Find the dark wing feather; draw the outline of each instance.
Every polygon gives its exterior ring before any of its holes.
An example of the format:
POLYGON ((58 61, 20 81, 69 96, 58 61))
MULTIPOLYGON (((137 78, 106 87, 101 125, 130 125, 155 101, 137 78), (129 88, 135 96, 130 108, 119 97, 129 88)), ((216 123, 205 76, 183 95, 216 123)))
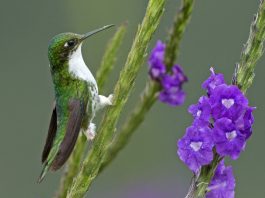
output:
POLYGON ((44 163, 46 161, 52 147, 54 139, 55 139, 57 127, 57 115, 56 108, 55 104, 53 110, 52 115, 50 121, 50 123, 48 133, 46 140, 46 141, 42 154, 42 163, 44 163))
POLYGON ((61 144, 58 152, 51 166, 52 170, 56 170, 60 168, 66 161, 69 157, 74 147, 78 137, 84 115, 85 115, 85 111, 84 104, 82 101, 74 99, 70 100, 68 107, 69 109, 69 119, 67 125, 66 132, 63 140, 61 144))

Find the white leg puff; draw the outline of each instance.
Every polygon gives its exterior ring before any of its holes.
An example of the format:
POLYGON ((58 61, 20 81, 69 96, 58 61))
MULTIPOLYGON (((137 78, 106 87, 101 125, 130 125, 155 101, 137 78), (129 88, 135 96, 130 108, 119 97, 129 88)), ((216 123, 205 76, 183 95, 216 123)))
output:
POLYGON ((96 125, 94 123, 90 123, 88 127, 88 128, 84 133, 88 140, 89 141, 93 140, 95 138, 96 134, 96 125))

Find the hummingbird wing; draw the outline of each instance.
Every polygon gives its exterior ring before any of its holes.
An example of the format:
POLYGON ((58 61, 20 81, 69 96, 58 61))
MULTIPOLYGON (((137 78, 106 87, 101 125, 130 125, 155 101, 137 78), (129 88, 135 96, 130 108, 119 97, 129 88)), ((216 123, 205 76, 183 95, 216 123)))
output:
POLYGON ((69 157, 74 147, 78 137, 81 128, 83 117, 84 119, 85 113, 85 107, 84 102, 79 99, 70 99, 68 104, 69 116, 68 123, 67 121, 65 135, 61 143, 58 151, 51 165, 52 170, 56 170, 60 168, 66 161, 69 157))
POLYGON ((76 142, 81 128, 82 122, 85 118, 86 102, 81 99, 70 99, 66 105, 68 118, 66 122, 62 121, 65 124, 61 124, 62 128, 57 125, 57 121, 60 122, 60 118, 58 117, 58 113, 56 107, 54 109, 52 115, 48 134, 45 146, 42 155, 42 159, 44 166, 38 180, 38 184, 42 181, 49 169, 56 170, 60 168, 66 161, 69 157, 71 153, 74 148, 76 142))
POLYGON ((51 116, 49 128, 48 133, 46 140, 46 141, 42 154, 42 163, 44 163, 46 161, 51 149, 56 135, 57 125, 57 117, 56 106, 55 104, 52 112, 52 116, 51 116))

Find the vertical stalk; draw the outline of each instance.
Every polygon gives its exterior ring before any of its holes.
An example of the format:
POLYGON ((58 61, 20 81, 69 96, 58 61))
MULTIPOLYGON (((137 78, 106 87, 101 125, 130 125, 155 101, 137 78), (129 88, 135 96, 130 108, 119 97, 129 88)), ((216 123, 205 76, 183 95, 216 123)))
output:
POLYGON ((147 85, 145 89, 141 95, 141 99, 140 100, 135 107, 134 111, 132 112, 123 126, 121 130, 114 139, 109 148, 104 156, 104 158, 101 166, 99 172, 102 172, 109 163, 113 161, 115 158, 119 152, 119 151, 123 149, 130 139, 130 138, 134 132, 143 121, 147 113, 151 108, 155 102, 156 100, 156 94, 158 89, 158 85, 152 81, 148 81, 147 85))
POLYGON ((66 197, 68 188, 71 186, 74 176, 76 175, 81 166, 81 162, 83 157, 84 151, 86 147, 87 140, 85 136, 82 134, 81 133, 77 141, 77 143, 78 147, 75 148, 68 161, 64 170, 64 172, 61 178, 59 188, 57 192, 55 197, 58 198, 64 198, 66 197))
POLYGON ((249 37, 246 43, 243 48, 241 55, 240 61, 239 62, 236 66, 235 72, 233 78, 233 84, 235 84, 244 92, 246 92, 249 87, 251 86, 255 75, 254 72, 255 67, 258 60, 259 60, 263 53, 264 49, 263 45, 265 37, 265 5, 264 0, 261 0, 260 3, 257 14, 254 17, 254 19, 250 27, 250 32, 249 37))
POLYGON ((182 4, 176 16, 175 17, 173 25, 171 29, 169 37, 167 41, 166 50, 165 60, 165 64, 169 70, 171 66, 172 67, 175 61, 178 56, 179 50, 180 41, 182 40, 183 35, 190 20, 195 1, 196 0, 182 0, 182 4))
MULTIPOLYGON (((100 168, 101 173, 113 159, 114 160, 117 155, 127 144, 135 130, 140 126, 144 119, 146 115, 149 111, 157 99, 156 96, 160 89, 159 85, 158 85, 150 80, 149 79, 141 95, 141 99, 137 103, 134 108, 134 110, 129 116, 125 123, 122 127, 120 132, 116 136, 112 144, 111 144, 104 157, 102 165, 100 168)), ((174 23, 171 29, 171 33, 167 42, 167 47, 165 56, 165 60, 167 60, 168 70, 170 70, 169 66, 173 66, 173 64, 177 56, 179 49, 179 44, 183 36, 183 34, 190 19, 194 2, 194 0, 183 0, 181 8, 176 15, 174 23)))
POLYGON ((120 74, 120 77, 115 87, 114 94, 114 106, 109 108, 105 114, 99 129, 99 132, 94 141, 93 145, 89 154, 84 161, 81 169, 77 176, 74 180, 70 189, 67 195, 68 198, 79 198, 83 197, 88 190, 93 180, 97 177, 99 169, 101 165, 103 157, 106 152, 115 132, 116 125, 121 112, 128 99, 135 82, 136 77, 139 70, 144 60, 144 54, 146 54, 147 47, 154 33, 158 26, 162 14, 164 9, 165 0, 150 0, 147 7, 146 14, 141 25, 139 27, 136 36, 124 67, 120 74))
POLYGON ((194 175, 190 186, 189 191, 185 198, 204 198, 207 191, 207 188, 211 180, 214 175, 216 169, 219 163, 223 158, 221 157, 215 152, 213 161, 212 162, 210 165, 203 166, 198 176, 194 175))
POLYGON ((96 75, 97 83, 99 90, 102 90, 107 80, 110 73, 113 69, 114 65, 115 65, 117 60, 117 56, 118 50, 119 50, 125 35, 127 27, 127 25, 128 24, 124 23, 118 29, 113 37, 108 44, 104 55, 102 59, 101 64, 98 71, 96 75))

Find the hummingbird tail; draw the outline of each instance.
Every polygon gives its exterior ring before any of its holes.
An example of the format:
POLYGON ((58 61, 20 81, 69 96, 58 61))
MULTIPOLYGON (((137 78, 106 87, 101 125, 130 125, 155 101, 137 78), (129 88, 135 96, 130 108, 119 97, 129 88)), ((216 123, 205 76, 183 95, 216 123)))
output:
POLYGON ((46 162, 39 177, 37 183, 41 183, 49 169, 49 167, 47 163, 46 162))

